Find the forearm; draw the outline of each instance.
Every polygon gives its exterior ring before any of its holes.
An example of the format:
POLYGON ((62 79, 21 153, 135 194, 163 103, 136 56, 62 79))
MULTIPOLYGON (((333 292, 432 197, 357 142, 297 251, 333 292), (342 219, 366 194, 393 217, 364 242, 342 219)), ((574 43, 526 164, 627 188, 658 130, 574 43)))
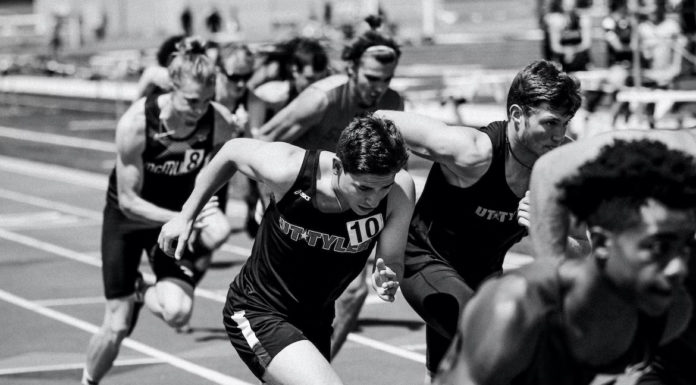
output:
POLYGON ((228 153, 226 144, 204 169, 203 168, 196 179, 195 186, 191 194, 182 207, 182 215, 187 218, 194 219, 203 207, 210 199, 234 174, 238 170, 233 161, 230 161, 226 155, 228 153))
POLYGON ((126 194, 130 196, 126 197, 122 193, 119 199, 119 203, 121 210, 126 217, 134 221, 140 222, 144 225, 150 227, 155 227, 160 226, 168 221, 176 215, 176 212, 156 205, 134 194, 126 194))

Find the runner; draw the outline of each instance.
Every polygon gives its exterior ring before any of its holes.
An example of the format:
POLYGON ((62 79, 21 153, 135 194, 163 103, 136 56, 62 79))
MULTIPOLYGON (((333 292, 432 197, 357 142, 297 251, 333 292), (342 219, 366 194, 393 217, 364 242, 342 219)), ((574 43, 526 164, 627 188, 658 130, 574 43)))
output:
MULTIPOLYGON (((693 253, 696 224, 696 163, 694 158, 681 151, 670 149, 659 140, 619 140, 597 146, 602 142, 584 140, 554 151, 540 160, 535 167, 532 193, 539 187, 541 196, 559 198, 549 201, 531 200, 537 212, 552 212, 559 207, 587 226, 592 240, 591 257, 577 258, 567 254, 536 254, 540 258, 533 263, 486 282, 464 311, 457 337, 441 366, 435 384, 469 384, 590 384, 598 373, 623 372, 627 365, 639 364, 653 355, 656 347, 673 339, 683 331, 690 316, 691 302, 683 287, 688 255, 693 253)), ((569 221, 567 217, 535 216, 533 222, 546 229, 552 223, 569 221)), ((555 234, 556 245, 565 244, 563 235, 554 229, 545 234, 555 234)), ((690 145, 696 144, 692 136, 690 145)))
MULTIPOLYGON (((569 171, 555 167, 553 174, 547 166, 545 174, 536 173, 532 181, 532 216, 543 218, 542 222, 536 220, 530 230, 537 255, 563 256, 565 249, 564 235, 568 230, 568 209, 557 203, 560 199, 558 190, 536 186, 550 186, 549 180, 556 180, 569 171)), ((696 319, 692 318, 687 329, 679 338, 658 349, 650 366, 642 375, 637 383, 641 385, 683 385, 696 383, 696 372, 693 363, 696 358, 696 319)), ((696 156, 696 130, 687 131, 659 130, 622 130, 603 134, 589 139, 591 142, 571 156, 579 165, 585 157, 594 156, 595 150, 617 138, 632 139, 644 138, 661 141, 671 147, 696 156)), ((692 299, 696 297, 696 258, 692 255, 686 280, 686 288, 692 299)), ((577 165, 564 163, 569 170, 576 169, 577 165)))
POLYGON ((176 263, 157 248, 158 228, 176 214, 192 189, 197 174, 213 153, 237 132, 230 113, 224 107, 212 102, 215 80, 214 64, 205 54, 201 41, 192 38, 182 41, 168 68, 173 87, 171 93, 144 98, 134 103, 120 120, 116 132, 117 160, 110 177, 102 230, 102 270, 107 301, 105 317, 101 328, 92 338, 87 349, 87 358, 82 384, 97 384, 113 365, 123 339, 131 333, 143 302, 151 311, 173 327, 185 325, 190 317, 193 305, 193 290, 208 266, 212 252, 224 242, 230 231, 230 226, 222 210, 227 198, 209 201, 196 223, 196 233, 185 257, 176 263), (154 286, 145 285, 138 271, 142 250, 147 252, 157 281, 154 286))
MULTIPOLYGON (((410 225, 402 290, 407 301, 426 322, 427 364, 427 384, 456 333, 458 319, 464 306, 484 279, 501 272, 504 257, 510 248, 527 234, 529 202, 526 194, 532 166, 538 157, 566 141, 566 127, 581 103, 577 82, 551 62, 540 60, 532 63, 518 73, 510 86, 507 103, 508 120, 494 122, 480 129, 458 126, 448 126, 437 120, 410 113, 378 110, 377 115, 394 121, 414 153, 434 161, 410 225)), ((583 254, 590 249, 582 238, 573 234, 574 253, 583 254)))
POLYGON ((322 385, 343 383, 329 364, 331 328, 335 301, 352 280, 359 275, 376 243, 376 259, 373 282, 379 296, 385 301, 393 301, 402 275, 403 258, 408 222, 413 211, 415 192, 413 181, 403 168, 408 156, 403 140, 392 123, 369 116, 354 119, 339 137, 336 153, 302 149, 286 143, 268 143, 251 139, 236 139, 229 141, 201 174, 190 197, 179 215, 163 226, 159 241, 160 247, 180 259, 198 212, 217 189, 237 171, 268 185, 275 197, 266 211, 249 258, 231 285, 224 312, 224 323, 233 346, 252 372, 264 383, 322 385))
MULTIPOLYGON (((356 116, 380 109, 403 110, 403 100, 397 92, 389 88, 401 53, 397 44, 391 39, 374 30, 367 30, 342 51, 342 59, 347 62, 347 75, 335 75, 316 82, 307 88, 285 108, 279 112, 255 134, 258 138, 268 141, 280 141, 289 142, 306 149, 335 150, 337 141, 342 129, 356 116)), ((354 329, 357 318, 368 292, 367 286, 365 282, 367 273, 363 272, 348 288, 343 296, 337 301, 337 305, 332 344, 332 358, 338 352, 350 331, 354 329)))

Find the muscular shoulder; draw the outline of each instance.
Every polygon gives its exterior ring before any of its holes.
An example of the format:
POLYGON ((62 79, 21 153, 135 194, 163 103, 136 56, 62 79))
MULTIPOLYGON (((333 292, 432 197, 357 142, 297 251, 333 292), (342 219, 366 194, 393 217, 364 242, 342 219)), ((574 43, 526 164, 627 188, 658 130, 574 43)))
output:
POLYGON ((117 126, 116 133, 116 140, 117 150, 121 153, 129 152, 136 148, 141 147, 145 142, 146 117, 145 110, 145 98, 142 98, 133 103, 120 119, 117 126))
POLYGON ((309 86, 308 89, 312 89, 320 91, 326 93, 336 90, 338 88, 347 84, 349 79, 347 75, 343 74, 338 74, 327 77, 316 82, 309 86))
POLYGON ((259 86, 253 90, 253 94, 265 103, 273 105, 282 104, 286 103, 289 97, 290 83, 287 81, 269 81, 259 86))

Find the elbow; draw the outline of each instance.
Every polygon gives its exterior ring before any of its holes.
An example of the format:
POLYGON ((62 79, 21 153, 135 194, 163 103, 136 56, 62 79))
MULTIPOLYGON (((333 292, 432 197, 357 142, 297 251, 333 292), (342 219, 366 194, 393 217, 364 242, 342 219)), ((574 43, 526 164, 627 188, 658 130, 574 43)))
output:
POLYGON ((118 202, 120 211, 129 219, 134 219, 137 217, 136 213, 137 211, 135 207, 135 200, 131 197, 126 194, 119 194, 118 202))

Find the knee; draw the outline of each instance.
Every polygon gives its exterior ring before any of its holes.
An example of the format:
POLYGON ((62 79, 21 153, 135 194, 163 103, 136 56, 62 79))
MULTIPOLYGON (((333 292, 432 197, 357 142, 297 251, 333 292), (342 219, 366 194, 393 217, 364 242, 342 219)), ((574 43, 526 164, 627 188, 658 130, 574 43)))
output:
POLYGON ((161 304, 162 310, 162 318, 168 325, 174 328, 178 328, 186 325, 191 317, 193 305, 191 301, 185 300, 180 301, 169 301, 161 304))
POLYGON ((203 219, 204 225, 197 237, 196 246, 204 251, 212 251, 223 245, 231 233, 232 228, 225 214, 220 211, 203 219))

